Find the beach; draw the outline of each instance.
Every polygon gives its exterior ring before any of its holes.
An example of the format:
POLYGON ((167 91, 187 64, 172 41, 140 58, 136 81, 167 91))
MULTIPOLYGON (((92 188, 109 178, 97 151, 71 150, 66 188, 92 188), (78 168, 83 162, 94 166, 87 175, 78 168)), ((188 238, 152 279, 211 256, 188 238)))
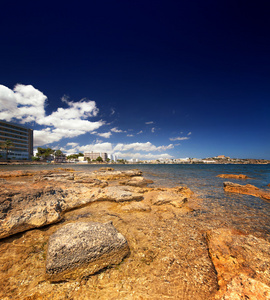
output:
POLYGON ((1 167, 1 193, 4 199, 1 206, 2 238, 0 242, 1 264, 0 270, 1 286, 1 299, 193 299, 225 299, 234 293, 242 296, 247 294, 252 300, 252 293, 257 293, 256 299, 268 299, 270 280, 268 272, 270 260, 269 252, 270 232, 270 202, 258 197, 223 191, 223 182, 229 181, 242 186, 253 185, 265 193, 269 192, 270 167, 268 165, 176 166, 119 165, 99 170, 102 166, 48 166, 13 166, 1 167), (48 270, 48 250, 50 237, 68 224, 87 223, 93 222, 107 224, 111 222, 117 231, 126 239, 129 249, 119 263, 113 263, 92 274, 76 277, 73 269, 62 277, 61 273, 52 278, 48 270), (216 177, 221 174, 245 174, 249 179, 225 178, 216 177))

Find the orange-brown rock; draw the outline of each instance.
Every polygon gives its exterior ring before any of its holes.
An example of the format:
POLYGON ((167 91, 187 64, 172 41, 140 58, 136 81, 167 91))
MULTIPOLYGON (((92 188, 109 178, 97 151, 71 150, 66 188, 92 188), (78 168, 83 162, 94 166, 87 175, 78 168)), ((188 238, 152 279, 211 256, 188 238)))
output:
POLYGON ((135 176, 130 179, 119 181, 119 184, 122 185, 134 186, 143 187, 148 186, 146 185, 150 184, 154 182, 151 180, 146 179, 143 177, 139 176, 135 176))
POLYGON ((262 238, 258 238, 252 235, 247 235, 237 231, 225 228, 221 228, 207 232, 206 236, 209 249, 209 253, 217 272, 218 282, 220 289, 216 296, 216 299, 270 299, 270 243, 262 238))
POLYGON ((245 185, 240 185, 235 183, 229 182, 224 182, 224 191, 226 192, 230 192, 234 193, 251 195, 256 197, 260 197, 261 199, 270 201, 270 192, 268 191, 264 191, 255 186, 249 184, 245 185))
POLYGON ((11 178, 27 176, 32 176, 36 173, 35 172, 29 171, 15 170, 17 171, 1 171, 0 174, 0 178, 11 178))
POLYGON ((221 175, 217 175, 217 177, 224 178, 239 179, 249 179, 251 178, 246 175, 240 174, 219 174, 221 175))
POLYGON ((125 179, 130 178, 136 176, 142 176, 142 171, 141 171, 137 169, 133 169, 133 170, 120 171, 116 170, 109 171, 103 170, 94 171, 92 174, 92 177, 101 180, 114 180, 125 179))

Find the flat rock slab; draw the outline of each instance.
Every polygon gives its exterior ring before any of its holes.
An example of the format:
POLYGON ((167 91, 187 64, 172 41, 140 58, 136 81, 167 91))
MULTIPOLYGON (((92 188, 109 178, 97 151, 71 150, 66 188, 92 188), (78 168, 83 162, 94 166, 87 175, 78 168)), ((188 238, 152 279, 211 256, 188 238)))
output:
POLYGON ((115 170, 109 171, 104 171, 98 170, 100 171, 94 171, 92 174, 93 177, 97 179, 104 180, 116 180, 134 177, 135 176, 142 176, 142 171, 141 171, 137 169, 132 169, 134 170, 119 171, 115 170))
POLYGON ((102 189, 101 193, 96 196, 96 200, 111 201, 119 202, 130 201, 140 201, 144 199, 143 195, 139 193, 133 191, 132 188, 115 186, 116 187, 112 186, 113 187, 107 187, 103 189, 102 189))
POLYGON ((246 175, 242 174, 219 174, 221 175, 217 175, 217 177, 221 178, 225 178, 240 179, 249 179, 251 178, 246 175))
POLYGON ((25 185, 27 186, 12 186, 8 188, 0 188, 1 199, 0 200, 0 239, 21 232, 34 228, 36 228, 55 223, 62 219, 62 206, 64 205, 66 194, 61 188, 47 187, 39 188, 35 188, 25 185))
POLYGON ((255 186, 249 184, 245 185, 242 185, 230 182, 224 182, 224 191, 226 192, 230 192, 234 193, 251 195, 256 197, 260 197, 261 199, 270 201, 270 192, 268 191, 264 191, 255 186))
POLYGON ((57 231, 50 237, 47 251, 46 270, 46 278, 51 281, 61 281, 80 278, 91 275, 104 268, 113 264, 119 264, 129 252, 129 247, 126 239, 122 234, 118 232, 111 222, 103 224, 96 222, 79 222, 77 223, 71 223, 66 225, 57 231))
POLYGON ((139 176, 135 176, 131 178, 131 179, 119 181, 120 186, 121 185, 134 186, 141 187, 145 187, 149 184, 150 184, 154 182, 151 180, 146 179, 143 177, 139 176))
POLYGON ((207 232, 207 241, 209 249, 209 253, 217 272, 218 282, 220 289, 215 299, 270 299, 266 297, 266 295, 270 296, 270 243, 262 238, 258 238, 252 235, 247 235, 232 229, 222 228, 207 232), (264 295, 264 297, 258 298, 254 297, 255 294, 264 295))

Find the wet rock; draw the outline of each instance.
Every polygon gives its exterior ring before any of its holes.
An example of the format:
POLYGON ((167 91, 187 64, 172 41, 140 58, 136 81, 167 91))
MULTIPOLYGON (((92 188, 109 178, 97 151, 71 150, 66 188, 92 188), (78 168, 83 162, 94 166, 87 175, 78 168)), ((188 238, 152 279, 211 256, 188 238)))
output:
POLYGON ((187 202, 187 197, 182 195, 175 192, 167 191, 160 191, 157 196, 152 199, 152 204, 155 205, 159 205, 170 204, 174 206, 179 208, 183 206, 183 204, 187 202))
POLYGON ((15 171, 1 171, 0 174, 0 178, 10 178, 8 179, 19 177, 28 176, 32 176, 36 173, 28 171, 17 170, 15 171))
POLYGON ((217 175, 217 177, 224 178, 240 179, 249 179, 251 178, 246 175, 240 174, 219 174, 221 175, 217 175))
POLYGON ((111 265, 120 263, 129 252, 129 246, 124 236, 118 232, 111 222, 105 224, 94 222, 86 223, 82 222, 72 223, 66 225, 52 235, 49 240, 46 264, 46 277, 51 281, 60 281, 72 279, 77 279, 91 275, 104 268, 111 265))
POLYGON ((110 167, 103 167, 99 169, 99 171, 104 172, 110 171, 114 171, 114 168, 110 167))
POLYGON ((270 277, 270 243, 262 238, 258 238, 252 235, 247 235, 237 231, 225 228, 221 228, 207 232, 206 236, 209 249, 209 253, 217 273, 220 290, 216 296, 216 299, 269 299, 267 298, 254 298, 253 295, 269 295, 270 277))
POLYGON ((143 177, 137 176, 136 176, 132 177, 132 178, 128 180, 125 180, 119 181, 120 186, 121 185, 134 186, 141 187, 145 187, 149 184, 153 183, 153 181, 151 180, 146 179, 143 177))
POLYGON ((215 298, 215 299, 226 300, 232 299, 237 300, 245 299, 264 300, 270 299, 270 287, 263 283, 247 276, 243 274, 240 274, 240 275, 233 278, 231 282, 227 284, 225 292, 218 292, 215 298))
POLYGON ((256 197, 260 197, 262 199, 270 201, 270 192, 261 190, 257 187, 249 184, 245 185, 242 185, 230 182, 224 182, 224 191, 226 192, 230 192, 234 193, 251 195, 256 197))
POLYGON ((188 199, 193 193, 190 189, 183 187, 179 187, 175 188, 169 188, 171 189, 159 188, 155 190, 157 191, 153 193, 151 199, 151 203, 154 205, 160 205, 169 204, 175 206, 173 207, 181 208, 188 200, 188 199))
POLYGON ((148 205, 144 203, 140 202, 136 202, 134 203, 128 204, 122 207, 121 210, 124 211, 128 212, 135 211, 147 212, 151 211, 151 207, 148 205))

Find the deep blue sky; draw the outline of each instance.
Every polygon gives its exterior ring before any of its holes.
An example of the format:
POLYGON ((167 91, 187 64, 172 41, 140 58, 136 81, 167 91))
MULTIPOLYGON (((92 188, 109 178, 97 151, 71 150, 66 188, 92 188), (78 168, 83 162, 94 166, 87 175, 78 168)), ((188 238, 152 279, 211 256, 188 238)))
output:
POLYGON ((15 94, 18 108, 31 105, 21 101, 18 94, 28 97, 22 90, 23 86, 31 85, 30 94, 35 90, 42 92, 47 97, 45 103, 34 106, 36 110, 45 105, 44 117, 48 117, 59 108, 67 109, 72 106, 69 102, 94 102, 99 113, 64 118, 65 113, 54 116, 53 121, 41 121, 42 117, 34 116, 30 123, 26 113, 19 115, 7 105, 7 89, 0 91, 0 112, 6 111, 0 117, 10 121, 23 123, 36 130, 36 145, 60 148, 67 153, 91 150, 113 152, 124 158, 193 157, 203 158, 223 154, 230 157, 270 159, 270 4, 268 0, 260 1, 200 1, 105 1, 74 1, 69 4, 65 1, 8 1, 1 3, 0 18, 1 37, 0 58, 0 84, 15 94), (91 126, 81 131, 55 132, 63 118, 75 126, 66 130, 74 130, 78 120, 84 119, 90 122, 99 122, 94 130, 91 126), (53 138, 47 140, 44 129, 53 138), (17 84, 23 84, 20 89, 14 88, 17 84), (67 102, 60 101, 65 94, 67 102))

